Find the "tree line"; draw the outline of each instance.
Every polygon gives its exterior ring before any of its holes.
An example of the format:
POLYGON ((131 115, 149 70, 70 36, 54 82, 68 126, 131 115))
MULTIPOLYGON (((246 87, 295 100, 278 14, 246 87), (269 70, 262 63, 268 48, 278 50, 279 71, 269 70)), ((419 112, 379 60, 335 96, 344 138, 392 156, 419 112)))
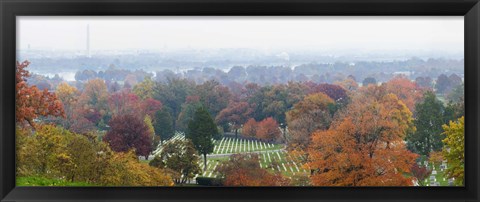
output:
MULTIPOLYGON (((29 86, 25 81, 30 75, 25 69, 29 63, 17 63, 17 86, 16 119, 18 127, 30 141, 41 141, 41 128, 45 128, 46 134, 72 134, 67 136, 83 137, 98 149, 87 155, 90 162, 98 162, 98 153, 111 153, 112 165, 117 170, 114 160, 122 161, 133 156, 148 156, 164 140, 169 140, 178 130, 186 133, 187 141, 165 146, 161 154, 152 161, 150 171, 139 164, 138 160, 131 160, 132 167, 138 168, 139 176, 145 175, 140 170, 160 176, 158 172, 169 173, 162 182, 184 183, 201 169, 193 165, 199 160, 195 154, 203 155, 204 163, 207 155, 213 151, 213 139, 220 139, 223 132, 232 132, 237 136, 259 139, 268 142, 285 144, 287 149, 303 167, 310 171, 308 182, 313 185, 340 186, 365 186, 412 185, 412 179, 405 174, 414 172, 413 166, 420 157, 441 154, 454 164, 447 173, 463 183, 463 161, 458 159, 463 147, 449 136, 459 135, 464 113, 463 94, 463 84, 453 76, 442 83, 439 77, 434 86, 422 85, 403 76, 397 76, 381 84, 373 82, 360 86, 352 76, 333 83, 316 83, 311 81, 289 82, 284 84, 264 85, 252 83, 225 85, 215 80, 210 80, 199 83, 185 78, 169 77, 163 82, 155 81, 148 77, 132 86, 127 85, 111 88, 104 79, 96 78, 86 80, 82 90, 63 82, 54 91, 40 90, 35 86, 29 86), (182 151, 173 156, 174 151, 182 151)), ((253 185, 276 181, 283 185, 288 184, 286 178, 255 170, 255 155, 245 156, 234 156, 218 168, 227 185, 253 185), (264 176, 256 181, 258 175, 264 176)), ((39 167, 35 174, 45 174, 48 169, 58 169, 56 177, 66 175, 81 164, 71 157, 73 153, 63 152, 68 146, 52 150, 44 159, 55 161, 50 165, 39 164, 24 166, 26 172, 32 167, 39 167)), ((38 147, 28 147, 29 141, 19 142, 30 149, 22 154, 28 157, 18 165, 27 165, 32 159, 32 154, 44 143, 38 143, 38 147)), ((68 177, 73 180, 79 179, 104 184, 121 183, 74 177, 68 177)), ((70 144, 68 139, 54 145, 70 144)), ((56 138, 47 141, 62 141, 56 138)))

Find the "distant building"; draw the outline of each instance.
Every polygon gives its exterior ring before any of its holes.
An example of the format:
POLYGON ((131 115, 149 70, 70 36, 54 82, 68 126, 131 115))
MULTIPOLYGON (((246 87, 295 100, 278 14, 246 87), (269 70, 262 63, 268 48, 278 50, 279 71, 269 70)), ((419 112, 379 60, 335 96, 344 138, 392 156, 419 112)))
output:
POLYGON ((90 33, 89 24, 87 24, 86 35, 86 53, 87 57, 91 57, 90 50, 90 33))
POLYGON ((393 75, 401 75, 410 76, 415 73, 412 71, 396 71, 398 72, 394 72, 393 75))

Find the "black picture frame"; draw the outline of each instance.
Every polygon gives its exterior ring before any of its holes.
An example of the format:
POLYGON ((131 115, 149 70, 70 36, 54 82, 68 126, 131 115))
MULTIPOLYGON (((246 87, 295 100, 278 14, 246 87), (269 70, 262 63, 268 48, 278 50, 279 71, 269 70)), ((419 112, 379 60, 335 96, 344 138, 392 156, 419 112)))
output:
POLYGON ((479 201, 480 188, 479 183, 480 161, 479 148, 480 144, 479 133, 479 104, 480 74, 479 70, 480 50, 480 4, 478 0, 296 0, 138 0, 68 0, 0 0, 0 28, 1 32, 0 81, 0 195, 1 201, 369 201, 373 200, 388 201, 479 201), (389 16, 449 16, 456 15, 465 17, 465 68, 466 144, 465 187, 356 187, 352 188, 340 187, 217 187, 173 187, 169 188, 143 187, 15 187, 15 83, 16 41, 16 16, 45 16, 120 16, 181 15, 185 16, 206 15, 220 16, 235 15, 275 16, 280 15, 292 16, 297 15, 306 16, 310 15, 389 16))

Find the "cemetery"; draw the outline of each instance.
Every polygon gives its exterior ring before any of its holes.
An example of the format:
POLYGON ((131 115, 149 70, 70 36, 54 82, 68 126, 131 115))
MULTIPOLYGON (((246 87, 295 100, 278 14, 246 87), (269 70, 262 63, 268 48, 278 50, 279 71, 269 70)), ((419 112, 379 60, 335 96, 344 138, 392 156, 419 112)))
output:
MULTIPOLYGON (((219 140, 213 140, 215 146, 212 154, 209 154, 207 160, 207 169, 200 174, 197 174, 196 177, 211 177, 215 178, 217 175, 214 171, 222 161, 227 161, 230 154, 245 153, 255 153, 259 155, 259 162, 260 168, 265 168, 274 172, 281 172, 283 175, 291 177, 297 173, 307 173, 307 170, 293 160, 293 158, 283 149, 284 145, 280 144, 274 144, 263 142, 258 140, 244 139, 238 138, 224 137, 219 140)), ((162 146, 176 140, 181 140, 185 139, 185 135, 177 131, 174 137, 166 141, 162 141, 162 144, 158 146, 156 150, 153 151, 148 160, 143 160, 143 162, 147 163, 162 151, 162 146)), ((203 166, 203 159, 198 163, 203 166)))
POLYGON ((453 181, 452 179, 448 179, 445 175, 445 169, 446 169, 448 165, 446 161, 441 162, 443 163, 436 163, 438 164, 431 163, 427 163, 427 167, 431 170, 431 175, 426 179, 425 180, 425 184, 428 186, 453 186, 453 181))

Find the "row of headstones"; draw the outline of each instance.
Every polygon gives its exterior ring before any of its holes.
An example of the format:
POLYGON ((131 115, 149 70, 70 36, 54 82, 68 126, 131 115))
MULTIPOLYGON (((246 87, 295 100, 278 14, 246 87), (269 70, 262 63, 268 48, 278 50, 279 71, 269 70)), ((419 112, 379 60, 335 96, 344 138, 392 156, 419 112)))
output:
MULTIPOLYGON (((262 153, 262 155, 260 159, 259 160, 260 167, 263 168, 262 159, 264 163, 267 164, 273 160, 271 159, 275 159, 275 156, 277 156, 278 160, 281 161, 282 159, 279 152, 278 151, 276 152, 272 152, 262 153), (271 157, 270 153, 275 153, 276 155, 273 155, 271 157)), ((294 173, 296 169, 296 172, 301 172, 299 167, 298 166, 295 162, 296 161, 290 161, 292 162, 287 162, 287 164, 286 164, 282 162, 281 165, 283 166, 281 167, 278 165, 277 164, 277 169, 278 171, 282 171, 282 167, 284 171, 288 171, 287 166, 291 172, 294 173)), ((306 172, 305 168, 304 170, 303 168, 303 172, 306 172)), ((275 170, 273 169, 275 168, 271 167, 272 170, 275 170)), ((266 165, 265 168, 267 168, 266 165)))
MULTIPOLYGON (((431 175, 429 179, 430 181, 430 183, 426 185, 429 186, 440 186, 440 184, 441 183, 437 182, 436 177, 435 175, 431 175)), ((453 185, 455 178, 450 178, 452 179, 448 179, 448 184, 449 186, 453 186, 453 185)), ((443 178, 443 181, 446 181, 446 178, 443 178)), ((425 182, 428 182, 427 178, 426 180, 425 178, 425 182)))
POLYGON ((256 150, 260 149, 261 150, 274 147, 274 145, 273 144, 257 141, 247 140, 243 139, 223 138, 218 145, 215 145, 214 149, 214 153, 219 154, 226 153, 241 152, 242 150, 242 143, 243 145, 243 152, 256 150))
MULTIPOLYGON (((219 163, 216 161, 215 160, 212 166, 212 161, 207 160, 207 167, 206 171, 203 172, 201 176, 208 177, 215 177, 217 176, 214 172, 219 163)), ((203 168, 203 161, 199 161, 200 166, 203 168)), ((194 178, 195 178, 201 175, 197 174, 196 174, 194 178)))
MULTIPOLYGON (((174 136, 171 139, 162 141, 162 142, 163 143, 158 145, 156 150, 151 153, 154 154, 150 156, 154 156, 158 154, 162 151, 163 147, 163 145, 172 141, 178 140, 182 140, 186 138, 185 137, 182 132, 176 132, 174 136)), ((150 157, 149 158, 150 160, 150 157)))

